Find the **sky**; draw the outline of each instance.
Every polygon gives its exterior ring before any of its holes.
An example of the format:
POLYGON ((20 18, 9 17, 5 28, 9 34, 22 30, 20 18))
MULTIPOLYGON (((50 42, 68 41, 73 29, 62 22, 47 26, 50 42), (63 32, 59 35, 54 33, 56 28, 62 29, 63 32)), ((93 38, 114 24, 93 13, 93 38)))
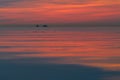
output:
POLYGON ((0 25, 19 24, 56 24, 64 24, 75 25, 73 24, 82 25, 120 25, 120 0, 0 0, 0 25))

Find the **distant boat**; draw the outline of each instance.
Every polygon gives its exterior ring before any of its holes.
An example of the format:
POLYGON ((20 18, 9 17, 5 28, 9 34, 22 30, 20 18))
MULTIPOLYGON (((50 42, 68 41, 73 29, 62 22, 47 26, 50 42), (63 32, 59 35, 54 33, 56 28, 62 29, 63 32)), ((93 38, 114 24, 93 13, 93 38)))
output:
POLYGON ((39 27, 39 25, 36 25, 36 27, 39 27))
MULTIPOLYGON (((48 25, 42 25, 42 27, 48 27, 48 25)), ((41 26, 37 24, 36 27, 40 27, 41 26)))
POLYGON ((43 27, 48 27, 48 25, 43 25, 43 27))

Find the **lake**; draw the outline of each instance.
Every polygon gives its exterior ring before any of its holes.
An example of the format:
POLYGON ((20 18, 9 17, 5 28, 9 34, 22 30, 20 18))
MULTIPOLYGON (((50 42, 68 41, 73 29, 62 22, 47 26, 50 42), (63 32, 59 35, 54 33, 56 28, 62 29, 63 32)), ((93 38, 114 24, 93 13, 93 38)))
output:
POLYGON ((3 80, 120 80, 120 27, 113 27, 115 26, 109 27, 83 27, 77 26, 71 27, 61 26, 63 27, 58 26, 40 27, 28 27, 30 26, 23 27, 19 27, 15 26, 17 27, 0 27, 0 79, 3 80))

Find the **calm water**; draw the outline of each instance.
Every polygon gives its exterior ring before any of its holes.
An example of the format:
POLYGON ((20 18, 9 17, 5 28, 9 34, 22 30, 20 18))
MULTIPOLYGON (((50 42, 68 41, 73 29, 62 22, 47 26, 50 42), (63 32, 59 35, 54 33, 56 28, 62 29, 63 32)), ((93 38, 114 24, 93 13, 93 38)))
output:
POLYGON ((25 27, 2 27, 0 31, 0 70, 0 74, 1 80, 54 80, 120 80, 120 31, 120 27, 68 27, 51 27, 45 28, 25 27))

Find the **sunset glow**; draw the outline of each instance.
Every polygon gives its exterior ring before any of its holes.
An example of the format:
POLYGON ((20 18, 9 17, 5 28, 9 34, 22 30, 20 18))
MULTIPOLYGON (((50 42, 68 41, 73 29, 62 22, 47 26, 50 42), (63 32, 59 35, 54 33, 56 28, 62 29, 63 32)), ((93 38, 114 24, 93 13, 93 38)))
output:
POLYGON ((115 1, 109 0, 79 0, 81 1, 73 0, 75 1, 71 0, 70 1, 66 0, 61 1, 57 0, 47 1, 48 0, 43 1, 39 0, 22 1, 16 0, 16 2, 10 2, 6 3, 2 0, 1 2, 0 0, 0 4, 3 4, 1 5, 0 6, 0 14, 1 18, 0 20, 0 24, 27 24, 42 23, 59 24, 70 23, 75 24, 79 24, 88 23, 92 22, 92 25, 94 21, 99 24, 99 23, 103 23, 103 25, 109 23, 107 22, 111 22, 114 24, 115 20, 117 24, 116 25, 120 24, 118 23, 120 18, 120 1, 118 0, 113 0, 115 1), (4 4, 1 3, 3 2, 4 4), (9 6, 6 6, 7 5, 9 6))
POLYGON ((0 0, 0 80, 120 80, 120 0, 0 0))

